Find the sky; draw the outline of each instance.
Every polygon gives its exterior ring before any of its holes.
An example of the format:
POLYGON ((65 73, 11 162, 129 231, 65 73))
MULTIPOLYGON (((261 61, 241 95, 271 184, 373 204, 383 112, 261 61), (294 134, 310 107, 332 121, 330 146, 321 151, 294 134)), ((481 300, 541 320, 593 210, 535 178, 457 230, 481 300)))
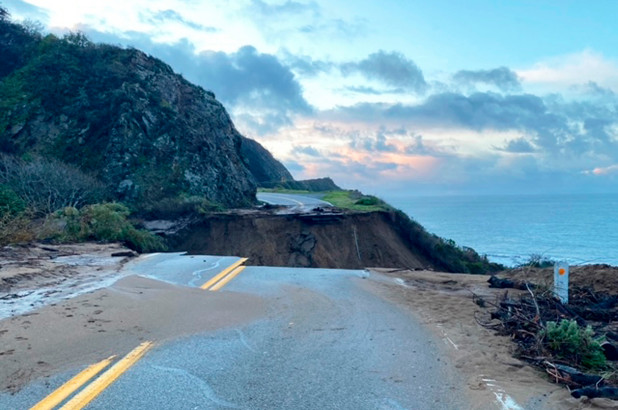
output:
POLYGON ((482 0, 405 0, 310 0, 109 0, 98 2, 71 0, 0 0, 16 21, 41 22, 44 31, 60 35, 72 31, 82 31, 94 41, 138 48, 164 61, 185 78, 213 92, 226 107, 240 133, 259 141, 287 166, 296 179, 331 176, 338 185, 388 197, 396 195, 618 193, 618 30, 615 23, 618 1, 482 0))

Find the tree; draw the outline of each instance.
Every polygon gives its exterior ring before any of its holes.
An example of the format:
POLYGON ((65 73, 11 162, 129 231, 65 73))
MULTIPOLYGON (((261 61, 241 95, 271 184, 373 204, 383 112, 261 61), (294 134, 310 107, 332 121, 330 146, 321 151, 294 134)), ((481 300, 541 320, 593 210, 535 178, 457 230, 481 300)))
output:
POLYGON ((65 207, 80 207, 106 199, 107 195, 106 187, 96 179, 73 166, 56 160, 36 157, 30 161, 26 161, 3 154, 0 157, 0 183, 13 190, 25 203, 30 210, 40 215, 48 214, 65 207))
POLYGON ((0 21, 4 21, 9 19, 10 18, 10 14, 7 9, 5 9, 0 3, 0 21))

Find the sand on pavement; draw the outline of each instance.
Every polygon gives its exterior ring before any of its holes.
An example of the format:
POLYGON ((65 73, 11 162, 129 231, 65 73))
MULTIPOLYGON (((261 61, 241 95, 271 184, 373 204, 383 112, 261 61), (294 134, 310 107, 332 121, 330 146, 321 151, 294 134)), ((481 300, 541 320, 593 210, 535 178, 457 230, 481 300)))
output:
POLYGON ((232 326, 252 320, 265 312, 265 303, 260 297, 243 294, 208 292, 198 288, 182 287, 138 276, 129 276, 119 280, 111 287, 88 293, 21 315, 0 321, 0 390, 16 391, 31 380, 50 375, 79 366, 95 363, 111 355, 124 355, 144 340, 159 342, 185 335, 232 326))

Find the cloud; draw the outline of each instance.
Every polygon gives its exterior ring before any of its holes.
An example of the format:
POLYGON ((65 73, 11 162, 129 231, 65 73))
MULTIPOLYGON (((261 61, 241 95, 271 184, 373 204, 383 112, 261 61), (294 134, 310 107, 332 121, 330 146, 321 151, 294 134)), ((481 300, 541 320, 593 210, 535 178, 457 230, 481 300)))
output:
POLYGON ((413 142, 409 144, 405 147, 405 154, 438 157, 449 156, 453 153, 448 153, 444 150, 439 149, 433 146, 426 143, 421 135, 417 135, 413 137, 413 142))
POLYGON ((300 112, 310 112, 311 108, 302 95, 302 88, 292 72, 278 60, 276 56, 258 52, 253 46, 244 46, 234 53, 214 52, 208 51, 200 53, 196 58, 200 70, 202 83, 207 84, 224 100, 232 104, 242 103, 256 106, 271 107, 300 112))
POLYGON ((523 132, 533 143, 546 151, 557 153, 563 150, 573 153, 580 153, 593 150, 599 145, 614 152, 618 150, 616 146, 612 147, 609 143, 616 138, 616 125, 618 121, 617 105, 608 107, 605 103, 597 105, 590 102, 568 102, 547 100, 531 94, 511 95, 503 95, 492 93, 475 93, 469 96, 456 93, 442 93, 429 96, 424 102, 415 105, 409 104, 361 103, 347 107, 339 107, 324 113, 325 117, 342 121, 352 121, 366 123, 404 123, 426 128, 438 128, 465 129, 479 132, 490 130, 523 132))
POLYGON ((248 8, 253 14, 263 18, 276 19, 306 14, 316 17, 320 16, 320 6, 315 2, 304 3, 288 0, 280 4, 271 4, 261 0, 253 0, 248 8))
POLYGON ((383 90, 377 89, 373 87, 363 86, 348 86, 343 89, 356 93, 368 95, 379 95, 396 93, 400 93, 404 90, 400 89, 391 89, 383 90))
POLYGON ((608 88, 600 86, 600 85, 593 81, 590 81, 585 84, 581 85, 576 85, 571 88, 574 90, 580 92, 583 94, 587 94, 594 97, 605 98, 613 98, 617 95, 615 92, 608 88))
POLYGON ((372 80, 378 80, 389 86, 397 87, 409 91, 413 91, 419 93, 425 93, 427 86, 423 74, 419 67, 411 60, 406 58, 403 54, 396 52, 388 53, 382 50, 371 54, 366 58, 358 62, 349 62, 341 65, 341 72, 348 75, 357 72, 372 80))
POLYGON ((618 164, 614 164, 609 166, 603 167, 597 167, 591 170, 587 170, 583 172, 584 174, 589 175, 601 176, 617 174, 618 172, 618 164))
POLYGON ((322 8, 316 1, 305 2, 307 3, 288 0, 282 3, 271 3, 261 0, 252 0, 250 4, 246 9, 246 14, 252 21, 257 22, 256 28, 268 36, 271 41, 279 41, 281 36, 300 35, 305 38, 310 37, 314 39, 318 36, 324 38, 340 37, 349 38, 357 38, 367 31, 366 21, 357 19, 350 21, 339 18, 330 18, 324 15, 322 8))
POLYGON ((513 71, 506 67, 500 67, 490 70, 476 70, 478 71, 462 70, 457 72, 453 75, 453 79, 460 84, 470 86, 480 83, 494 86, 503 91, 516 91, 521 89, 521 85, 518 78, 517 74, 513 71))
POLYGON ((366 151, 375 152, 397 152, 397 147, 388 143, 386 137, 382 131, 378 131, 375 135, 370 137, 364 136, 359 136, 355 138, 351 141, 350 146, 355 149, 361 149, 366 151))
POLYGON ((319 151, 315 148, 311 146, 295 146, 293 150, 294 155, 295 154, 302 154, 314 157, 320 157, 321 155, 319 151))
POLYGON ((507 152, 516 153, 531 153, 535 152, 535 148, 529 141, 522 137, 508 141, 508 142, 504 148, 498 148, 507 152))
POLYGON ((166 10, 158 11, 150 13, 145 19, 149 23, 157 24, 169 22, 176 22, 193 29, 199 31, 210 33, 221 31, 218 28, 210 26, 203 25, 194 21, 186 19, 182 15, 175 11, 170 9, 166 10))
POLYGON ((566 87, 578 84, 586 84, 592 82, 601 86, 609 88, 613 90, 618 90, 618 76, 615 75, 618 70, 618 62, 606 58, 601 54, 588 49, 581 52, 552 58, 535 64, 532 68, 517 70, 517 75, 526 83, 533 85, 540 85, 556 89, 558 91, 566 87))
POLYGON ((287 50, 282 51, 282 59, 284 63, 294 71, 306 77, 314 77, 321 73, 329 72, 337 66, 333 62, 329 61, 314 59, 312 57, 304 55, 298 55, 291 53, 287 50))
POLYGON ((4 5, 4 8, 6 8, 14 19, 28 19, 45 20, 49 18, 48 12, 43 8, 38 7, 21 0, 4 0, 0 6, 4 5))

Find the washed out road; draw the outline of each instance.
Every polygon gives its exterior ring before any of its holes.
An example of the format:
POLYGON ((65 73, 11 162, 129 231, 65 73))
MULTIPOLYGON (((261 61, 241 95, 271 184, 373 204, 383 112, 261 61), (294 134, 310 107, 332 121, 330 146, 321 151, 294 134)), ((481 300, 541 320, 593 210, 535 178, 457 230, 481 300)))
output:
MULTIPOLYGON (((440 343, 417 322, 405 306, 385 300, 376 289, 379 282, 388 279, 361 271, 256 267, 246 266, 218 291, 203 290, 203 297, 261 299, 266 307, 262 314, 240 324, 232 324, 186 336, 173 337, 157 342, 135 363, 88 404, 87 409, 221 409, 228 408, 251 409, 452 409, 471 408, 458 381, 456 372, 440 352, 440 343)), ((188 288, 195 292, 217 272, 234 263, 238 258, 213 259, 175 254, 157 254, 131 266, 132 273, 188 288)), ((86 363, 43 380, 34 380, 14 395, 0 394, 0 409, 29 408, 86 367, 86 363)), ((205 315, 226 315, 215 303, 210 310, 189 310, 184 314, 196 319, 205 315)))
POLYGON ((300 211, 309 211, 316 207, 330 207, 333 205, 328 202, 310 196, 295 194, 291 194, 269 193, 261 192, 257 194, 257 200, 273 205, 281 205, 291 207, 300 211))

